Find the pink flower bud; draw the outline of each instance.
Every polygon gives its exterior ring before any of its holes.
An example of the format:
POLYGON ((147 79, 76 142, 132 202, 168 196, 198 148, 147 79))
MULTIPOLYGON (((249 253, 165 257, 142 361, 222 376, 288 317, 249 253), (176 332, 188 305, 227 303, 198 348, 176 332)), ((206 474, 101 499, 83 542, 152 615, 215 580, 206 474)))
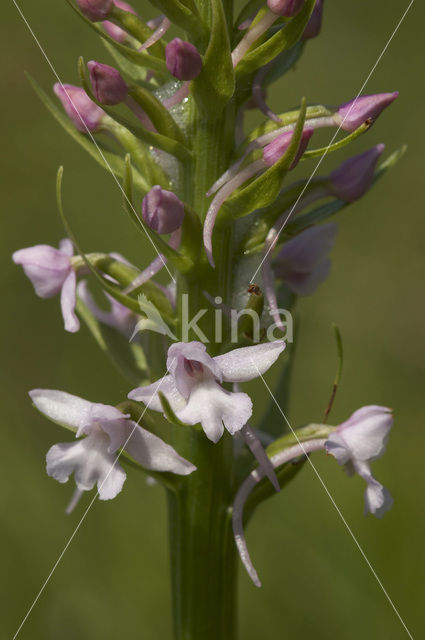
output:
POLYGON ((270 11, 280 16, 287 17, 293 16, 299 12, 304 4, 304 0, 267 0, 267 4, 270 11))
POLYGON ((102 21, 106 19, 110 14, 113 7, 113 0, 77 0, 77 3, 81 12, 90 20, 94 22, 98 21, 102 21))
POLYGON ((301 38, 303 40, 311 39, 319 35, 321 30, 322 21, 323 13, 323 4, 324 0, 317 0, 308 23, 301 38))
POLYGON ((90 78, 94 95, 99 102, 108 105, 115 105, 124 101, 127 96, 128 88, 119 71, 108 65, 102 64, 95 61, 91 61, 87 64, 90 74, 90 78))
POLYGON ((356 99, 350 101, 339 106, 335 118, 336 122, 346 131, 353 131, 368 120, 375 121, 382 111, 394 101, 398 97, 399 93, 397 92, 376 94, 361 96, 356 99))
POLYGON ((142 215, 144 220, 149 227, 160 234, 167 234, 177 230, 182 225, 184 217, 184 205, 174 193, 161 188, 159 185, 155 185, 148 193, 143 200, 142 205, 142 215))
POLYGON ((334 245, 338 226, 334 222, 322 225, 310 227, 285 243, 276 260, 275 269, 276 276, 284 280, 289 289, 299 296, 308 296, 313 294, 321 283, 327 278, 331 264, 328 256, 334 245))
MULTIPOLYGON (((127 32, 120 27, 116 25, 110 21, 105 21, 103 24, 105 30, 111 38, 118 42, 124 42, 128 37, 127 32)), ((127 12, 137 15, 133 7, 127 3, 120 0, 114 0, 114 5, 120 9, 127 12)))
MULTIPOLYGON (((271 166, 279 160, 286 151, 291 141, 293 135, 293 131, 289 131, 279 135, 270 143, 264 147, 263 158, 267 166, 271 166)), ((299 147, 295 158, 290 168, 291 170, 296 166, 307 147, 309 141, 315 130, 311 128, 307 127, 303 130, 299 147)))
POLYGON ((184 41, 179 38, 176 38, 167 44, 165 52, 166 54, 166 64, 168 69, 173 76, 180 80, 191 80, 197 77, 200 73, 202 69, 202 59, 198 51, 195 46, 188 42, 184 41))
POLYGON ((375 168, 378 160, 384 150, 384 144, 379 144, 363 153, 352 157, 345 161, 335 170, 330 175, 330 183, 332 191, 340 198, 348 202, 352 202, 362 197, 372 184, 375 168))
POLYGON ((101 126, 103 118, 105 114, 103 110, 90 99, 82 88, 73 85, 56 83, 54 86, 54 92, 61 101, 65 111, 77 129, 83 133, 98 131, 101 126))

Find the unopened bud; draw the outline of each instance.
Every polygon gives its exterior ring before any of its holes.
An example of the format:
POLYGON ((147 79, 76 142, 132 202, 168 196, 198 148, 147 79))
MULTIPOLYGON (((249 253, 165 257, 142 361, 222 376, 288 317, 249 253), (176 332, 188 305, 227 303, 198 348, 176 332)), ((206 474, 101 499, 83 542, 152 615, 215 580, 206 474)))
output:
MULTIPOLYGON (((123 29, 110 21, 105 21, 103 25, 106 31, 111 38, 120 43, 126 41, 129 37, 128 33, 123 29)), ((133 7, 127 3, 120 0, 114 0, 114 5, 120 9, 127 12, 137 15, 133 7)))
POLYGON ((98 21, 102 21, 106 19, 110 14, 114 5, 113 0, 77 0, 77 3, 80 10, 88 19, 94 22, 98 21))
POLYGON ((56 83, 54 86, 54 92, 61 101, 65 111, 70 119, 76 127, 78 131, 85 133, 90 132, 95 132, 100 129, 105 112, 89 98, 84 90, 80 87, 67 84, 56 83))
MULTIPOLYGON (((264 147, 263 158, 267 166, 271 166, 277 162, 283 155, 286 151, 291 141, 293 135, 293 131, 289 131, 279 135, 270 143, 264 147)), ((314 129, 308 127, 303 130, 298 150, 293 162, 290 167, 291 170, 296 166, 307 147, 310 139, 314 132, 314 129)))
POLYGON ((267 0, 267 4, 269 9, 274 13, 280 16, 287 17, 291 17, 298 13, 301 9, 304 3, 304 0, 267 0))
POLYGON ((149 227, 160 234, 168 234, 180 228, 183 222, 184 216, 184 205, 174 193, 161 188, 159 185, 155 185, 148 193, 143 200, 142 205, 142 215, 144 220, 149 227))
POLYGON ((108 65, 102 64, 95 61, 90 61, 87 66, 89 70, 93 93, 97 101, 106 105, 115 105, 124 101, 127 96, 128 88, 119 71, 108 65))
POLYGON ((316 2, 309 20, 303 33, 301 37, 302 40, 305 40, 313 38, 319 35, 321 30, 322 21, 323 13, 323 4, 324 0, 316 0, 316 2))
POLYGON ((352 157, 345 161, 335 170, 331 173, 329 177, 331 189, 336 196, 345 201, 350 202, 361 198, 370 187, 372 183, 377 162, 384 150, 384 144, 379 144, 363 153, 352 157))
POLYGON ((394 101, 399 96, 398 92, 384 93, 361 96, 339 106, 335 118, 336 123, 340 125, 342 129, 349 131, 353 131, 367 121, 375 121, 382 111, 394 101))
POLYGON ((180 38, 176 38, 167 44, 165 52, 166 56, 166 64, 169 71, 173 76, 180 80, 191 80, 197 77, 200 73, 202 69, 202 59, 196 47, 190 43, 182 40, 180 38))

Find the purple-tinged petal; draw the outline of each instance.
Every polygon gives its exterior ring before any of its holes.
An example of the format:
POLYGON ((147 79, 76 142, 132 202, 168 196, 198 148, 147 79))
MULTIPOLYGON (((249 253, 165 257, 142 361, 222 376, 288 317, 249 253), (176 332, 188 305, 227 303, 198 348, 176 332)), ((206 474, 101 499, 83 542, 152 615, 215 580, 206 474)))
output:
POLYGON ((42 298, 49 298, 55 296, 61 289, 72 268, 69 257, 62 251, 48 245, 38 245, 31 247, 19 250, 13 253, 13 261, 23 267, 25 273, 32 283, 37 295, 42 298))
POLYGON ((353 458, 363 461, 371 461, 376 459, 384 453, 389 435, 393 422, 392 411, 388 408, 373 405, 369 407, 364 407, 356 412, 345 422, 339 426, 337 432, 344 441, 351 452, 353 458))
POLYGON ((183 222, 185 213, 183 204, 177 196, 172 192, 164 189, 158 185, 154 185, 142 201, 142 216, 147 225, 159 234, 166 234, 174 232, 180 228, 183 222))
POLYGON ((201 377, 213 377, 220 382, 222 381, 222 374, 214 359, 206 353, 206 346, 200 342, 196 341, 192 341, 187 343, 181 342, 172 344, 168 350, 167 361, 167 367, 174 379, 177 388, 184 397, 188 398, 193 387, 201 377))
POLYGON ((380 518, 389 510, 390 510, 393 504, 393 498, 387 489, 377 481, 374 478, 368 485, 365 492, 365 514, 370 513, 380 518))
POLYGON ((58 83, 54 85, 54 92, 61 101, 64 109, 66 113, 77 129, 81 133, 96 132, 100 129, 105 112, 88 97, 86 93, 82 88, 68 84, 58 83))
POLYGON ((100 308, 94 300, 89 290, 87 281, 84 280, 79 282, 77 289, 78 296, 96 319, 102 323, 119 331, 127 337, 131 336, 134 330, 137 320, 137 316, 126 307, 107 294, 105 295, 109 301, 111 309, 110 311, 106 311, 100 308))
POLYGON ((245 347, 235 349, 226 354, 214 357, 214 360, 219 367, 223 375, 223 381, 236 382, 245 382, 256 378, 265 373, 275 362, 286 346, 284 340, 276 340, 276 341, 245 347))
POLYGON ((367 95, 361 96, 339 106, 335 116, 335 120, 340 127, 347 131, 353 131, 368 120, 375 121, 382 111, 387 107, 398 97, 399 92, 395 92, 367 95))
POLYGON ((59 248, 60 252, 69 257, 72 257, 74 254, 73 244, 71 240, 68 238, 63 238, 59 243, 59 248))
POLYGON ((365 194, 372 184, 377 163, 385 148, 385 144, 379 144, 367 151, 349 158, 330 174, 329 178, 330 186, 335 195, 343 200, 350 202, 354 201, 360 198, 365 194))
POLYGON ((80 323, 75 313, 76 295, 76 275, 75 271, 71 270, 66 279, 62 287, 61 294, 61 306, 65 329, 66 331, 74 333, 78 331, 80 327, 80 323))

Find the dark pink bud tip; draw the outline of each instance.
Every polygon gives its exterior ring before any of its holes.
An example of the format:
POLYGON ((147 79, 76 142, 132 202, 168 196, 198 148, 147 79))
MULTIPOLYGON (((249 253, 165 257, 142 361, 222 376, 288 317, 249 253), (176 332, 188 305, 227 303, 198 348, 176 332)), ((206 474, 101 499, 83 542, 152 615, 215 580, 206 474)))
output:
POLYGON ((324 0, 316 0, 316 3, 312 12, 309 22, 308 22, 301 39, 305 40, 313 38, 319 35, 321 30, 323 14, 323 4, 324 0))
POLYGON ((269 9, 274 13, 280 16, 287 17, 291 17, 298 13, 301 9, 304 3, 304 0, 267 0, 267 4, 269 9))
POLYGON ((98 21, 102 21, 106 19, 110 14, 114 5, 113 0, 77 0, 77 3, 81 12, 90 20, 94 22, 98 21))
POLYGON ((64 109, 70 119, 78 130, 83 133, 99 131, 105 112, 89 98, 84 90, 80 87, 67 84, 63 85, 58 83, 54 85, 54 92, 61 101, 64 109))
POLYGON ((363 153, 352 157, 345 161, 335 170, 330 175, 330 183, 332 191, 341 199, 350 202, 358 199, 362 197, 370 187, 372 183, 377 162, 384 150, 384 144, 379 144, 363 153))
POLYGON ((344 104, 340 105, 337 111, 337 120, 340 124, 342 129, 349 131, 353 131, 367 121, 375 121, 382 111, 394 101, 399 96, 398 92, 385 93, 361 96, 344 104))
POLYGON ((89 70, 93 93, 97 101, 106 105, 115 105, 124 101, 127 96, 128 88, 119 71, 108 65, 102 64, 95 61, 90 61, 87 66, 89 70))
MULTIPOLYGON (((283 155, 286 151, 291 141, 293 134, 292 130, 287 132, 283 133, 277 137, 270 143, 264 147, 263 158, 267 166, 271 166, 277 162, 283 155)), ((303 130, 298 150, 293 162, 290 168, 291 170, 296 166, 307 147, 310 139, 315 130, 310 127, 303 130)))
POLYGON ((166 64, 168 69, 172 75, 180 80, 191 80, 197 77, 200 73, 202 69, 202 59, 198 51, 195 46, 188 42, 184 41, 179 38, 175 38, 171 42, 167 44, 165 52, 166 56, 166 64))
POLYGON ((161 188, 156 184, 148 193, 143 200, 142 205, 142 215, 144 220, 149 227, 160 234, 168 234, 180 228, 183 222, 184 216, 184 205, 174 193, 161 188))

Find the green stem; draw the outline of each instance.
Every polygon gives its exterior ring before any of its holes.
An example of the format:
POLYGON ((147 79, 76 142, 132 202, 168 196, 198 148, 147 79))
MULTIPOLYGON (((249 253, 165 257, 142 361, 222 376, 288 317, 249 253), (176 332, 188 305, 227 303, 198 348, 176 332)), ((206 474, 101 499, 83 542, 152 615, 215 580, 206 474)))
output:
POLYGON ((232 498, 233 443, 229 436, 224 436, 218 444, 210 443, 203 432, 185 431, 179 449, 181 453, 194 461, 198 468, 177 491, 168 493, 169 526, 171 553, 174 632, 174 640, 234 640, 236 632, 236 550, 231 532, 230 514, 228 508, 232 498))

